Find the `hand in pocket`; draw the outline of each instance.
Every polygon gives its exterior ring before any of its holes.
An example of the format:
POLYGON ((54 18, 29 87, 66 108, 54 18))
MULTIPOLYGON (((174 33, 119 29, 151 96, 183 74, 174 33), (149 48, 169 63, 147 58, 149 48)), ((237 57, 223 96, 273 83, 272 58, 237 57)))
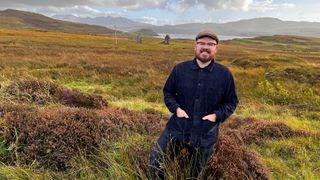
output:
POLYGON ((182 109, 179 107, 178 107, 176 111, 176 113, 177 117, 182 118, 189 118, 188 114, 182 109))

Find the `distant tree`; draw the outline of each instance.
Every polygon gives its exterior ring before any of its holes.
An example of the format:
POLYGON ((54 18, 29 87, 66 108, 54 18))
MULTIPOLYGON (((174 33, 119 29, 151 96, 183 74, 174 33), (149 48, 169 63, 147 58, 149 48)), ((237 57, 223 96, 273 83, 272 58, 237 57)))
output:
POLYGON ((141 44, 142 44, 142 37, 140 33, 136 36, 136 43, 141 44))
POLYGON ((170 36, 167 34, 164 39, 163 43, 169 45, 171 40, 170 36))

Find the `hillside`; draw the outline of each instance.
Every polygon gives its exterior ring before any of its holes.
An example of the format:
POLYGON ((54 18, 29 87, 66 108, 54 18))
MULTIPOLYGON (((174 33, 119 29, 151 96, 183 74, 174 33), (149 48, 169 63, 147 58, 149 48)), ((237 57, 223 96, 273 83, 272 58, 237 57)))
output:
POLYGON ((0 12, 0 28, 19 29, 26 29, 44 31, 50 31, 67 32, 72 33, 95 34, 107 34, 114 33, 114 30, 105 27, 94 25, 90 25, 78 23, 63 21, 50 18, 43 15, 38 14, 29 12, 8 9, 0 12))
POLYGON ((285 35, 310 36, 311 37, 320 37, 320 23, 318 22, 285 21, 276 18, 266 17, 247 19, 224 23, 193 23, 170 25, 153 25, 134 21, 128 18, 122 17, 106 17, 84 18, 76 17, 71 15, 69 16, 53 16, 59 19, 77 22, 99 25, 112 28, 116 26, 120 30, 133 32, 142 29, 151 29, 157 33, 170 34, 197 34, 200 30, 207 29, 211 29, 215 31, 220 35, 233 36, 246 36, 250 37, 261 36, 268 36, 280 34, 285 35))
POLYGON ((152 30, 148 29, 141 29, 139 30, 134 33, 141 34, 147 36, 159 36, 157 33, 152 30))
POLYGON ((311 37, 320 37, 320 22, 309 22, 285 21, 275 18, 264 17, 260 18, 246 19, 232 22, 222 23, 194 23, 171 25, 164 25, 158 26, 134 21, 124 17, 115 17, 107 16, 109 17, 81 18, 70 15, 60 16, 53 16, 53 18, 63 19, 61 20, 53 19, 39 14, 28 12, 9 9, 8 10, 0 11, 0 28, 31 29, 45 31, 52 31, 76 33, 95 34, 109 34, 114 32, 114 28, 121 31, 126 31, 135 32, 141 29, 148 29, 154 31, 155 33, 170 34, 197 34, 200 30, 207 29, 212 29, 220 35, 231 36, 237 36, 252 37, 261 36, 284 35, 291 35, 311 37))
MULTIPOLYGON (((0 122, 2 129, 0 133, 0 179, 147 179, 147 162, 150 150, 170 115, 163 102, 162 88, 173 66, 194 56, 192 40, 173 40, 170 45, 163 45, 159 39, 145 37, 142 44, 137 44, 134 38, 119 37, 116 44, 112 35, 100 36, 54 32, 41 32, 21 30, 0 29, 0 103, 0 122)), ((209 165, 211 175, 223 179, 236 179, 240 177, 246 177, 266 179, 319 179, 320 135, 320 39, 285 35, 279 35, 226 41, 221 41, 217 61, 229 67, 234 76, 240 103, 234 115, 223 124, 219 141, 217 155, 212 157, 209 165)), ((185 171, 171 166, 170 176, 184 178, 185 171)))
POLYGON ((114 29, 115 28, 122 31, 128 31, 136 29, 138 29, 141 27, 147 28, 148 27, 153 25, 149 24, 148 24, 135 21, 132 20, 124 17, 114 17, 110 16, 104 17, 78 17, 71 15, 56 15, 52 18, 63 20, 75 22, 83 23, 87 24, 96 25, 102 26, 114 29))
POLYGON ((211 29, 215 31, 220 35, 237 36, 246 36, 250 37, 261 36, 268 36, 280 34, 281 35, 292 35, 303 36, 320 37, 320 22, 307 22, 287 21, 283 21, 279 19, 273 18, 255 18, 253 19, 241 20, 232 22, 224 23, 195 23, 172 25, 157 26, 153 26, 147 27, 158 33, 186 34, 197 34, 200 30, 207 29, 211 29))

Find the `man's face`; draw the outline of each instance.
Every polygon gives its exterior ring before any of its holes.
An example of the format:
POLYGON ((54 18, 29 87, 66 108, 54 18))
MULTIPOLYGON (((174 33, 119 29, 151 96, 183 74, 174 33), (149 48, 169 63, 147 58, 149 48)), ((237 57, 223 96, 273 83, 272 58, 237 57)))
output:
POLYGON ((208 37, 205 37, 198 39, 195 44, 195 57, 199 60, 204 63, 209 61, 213 59, 214 58, 216 54, 218 49, 218 45, 216 41, 208 37))

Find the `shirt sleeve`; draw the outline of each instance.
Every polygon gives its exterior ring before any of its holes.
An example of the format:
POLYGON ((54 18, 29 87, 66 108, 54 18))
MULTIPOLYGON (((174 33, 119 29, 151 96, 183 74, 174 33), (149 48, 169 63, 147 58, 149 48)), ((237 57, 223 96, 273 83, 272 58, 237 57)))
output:
POLYGON ((228 79, 227 84, 224 100, 223 102, 216 111, 214 111, 217 117, 217 121, 220 122, 224 122, 235 110, 239 102, 237 94, 233 77, 231 73, 232 72, 230 72, 227 79, 228 79))
POLYGON ((176 65, 171 72, 165 84, 163 89, 165 105, 166 105, 170 112, 175 113, 176 113, 176 110, 179 106, 175 97, 176 92, 175 83, 176 85, 177 74, 176 65))

